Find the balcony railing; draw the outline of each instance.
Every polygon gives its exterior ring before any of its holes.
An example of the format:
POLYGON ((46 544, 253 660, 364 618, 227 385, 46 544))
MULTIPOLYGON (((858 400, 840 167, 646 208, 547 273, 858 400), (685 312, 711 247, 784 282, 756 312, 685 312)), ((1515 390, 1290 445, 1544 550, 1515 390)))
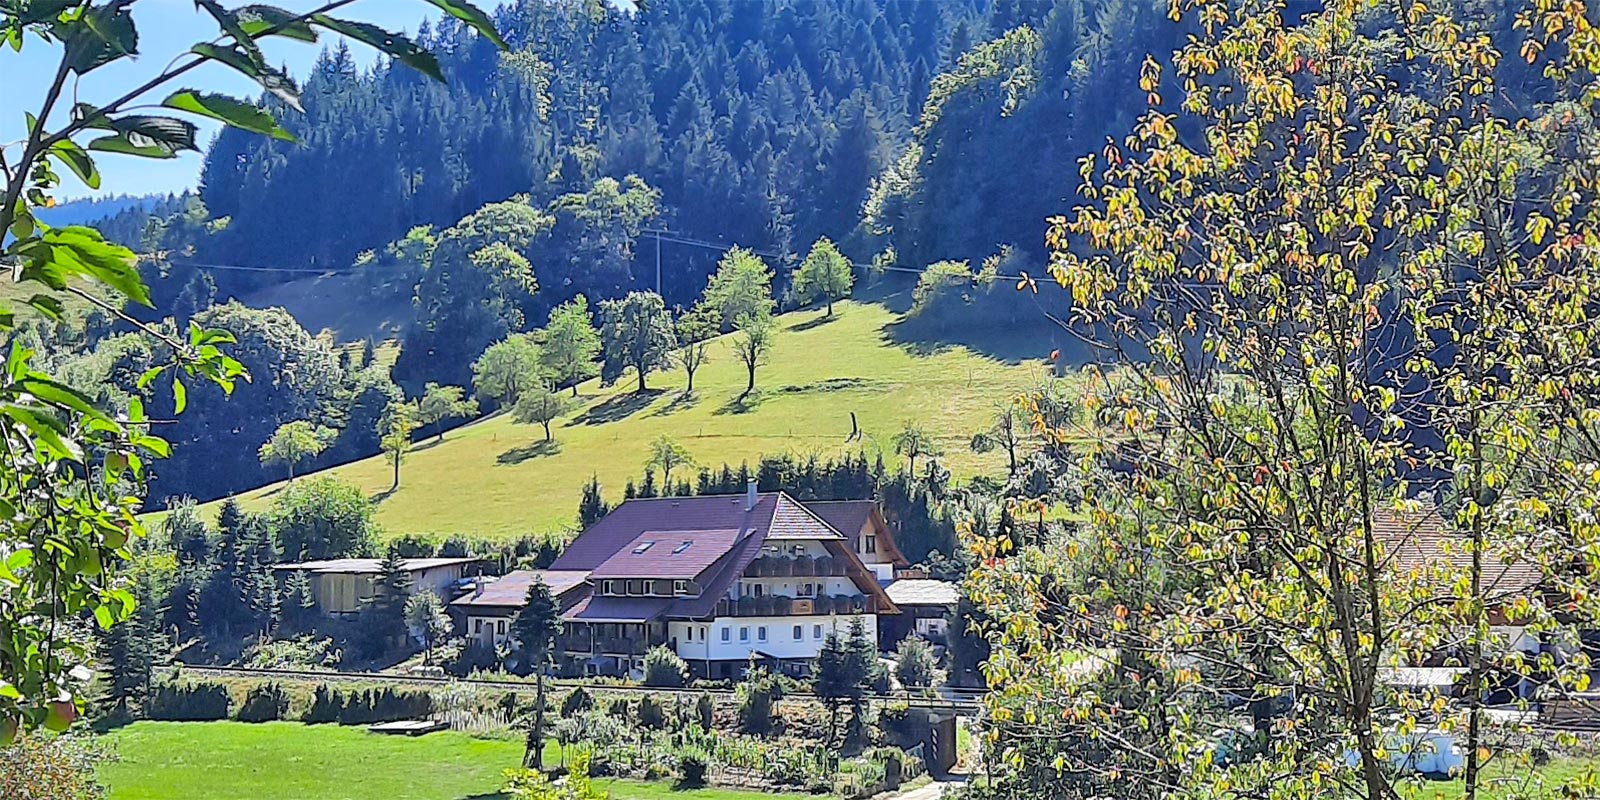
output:
POLYGON ((651 644, 641 639, 599 636, 583 633, 562 635, 558 642, 561 652, 572 654, 640 656, 644 655, 651 644))
POLYGON ((823 595, 811 598, 797 598, 781 595, 766 595, 768 596, 720 600, 714 615, 724 617, 797 616, 876 613, 876 598, 859 595, 823 595))
POLYGON ((812 557, 762 556, 751 561, 744 574, 745 577, 788 577, 829 576, 840 577, 848 574, 848 561, 827 556, 812 557))

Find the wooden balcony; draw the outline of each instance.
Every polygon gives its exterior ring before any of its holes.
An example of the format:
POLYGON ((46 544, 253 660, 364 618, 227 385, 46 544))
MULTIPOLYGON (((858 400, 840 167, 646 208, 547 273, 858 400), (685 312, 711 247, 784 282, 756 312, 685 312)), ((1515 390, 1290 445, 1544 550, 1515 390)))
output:
POLYGON ((781 595, 770 595, 761 597, 746 597, 735 600, 721 599, 715 609, 715 616, 722 617, 811 616, 816 615, 877 613, 876 598, 859 595, 824 595, 811 598, 797 598, 781 595))
POLYGON ((753 560, 742 574, 746 577, 842 577, 849 574, 848 561, 827 556, 815 557, 762 556, 753 560))

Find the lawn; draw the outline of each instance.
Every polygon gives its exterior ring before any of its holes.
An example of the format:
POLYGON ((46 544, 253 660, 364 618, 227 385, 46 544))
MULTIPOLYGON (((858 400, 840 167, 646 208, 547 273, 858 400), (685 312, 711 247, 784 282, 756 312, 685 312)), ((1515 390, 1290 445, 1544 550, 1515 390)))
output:
MULTIPOLYGON (((307 800, 464 800, 495 797, 502 783, 502 770, 519 765, 523 750, 520 742, 477 738, 447 731, 414 738, 371 734, 360 728, 280 722, 257 724, 233 723, 140 722, 108 733, 107 742, 116 759, 102 768, 100 776, 109 789, 110 800, 307 800)), ((617 800, 753 800, 786 795, 719 789, 676 791, 669 785, 610 780, 597 782, 617 800)))
MULTIPOLYGON (((546 443, 540 426, 515 424, 506 416, 491 417, 448 433, 443 441, 421 440, 405 460, 401 489, 390 494, 391 466, 377 457, 330 469, 378 500, 378 520, 389 535, 413 533, 439 537, 453 533, 504 537, 557 530, 573 525, 583 484, 596 474, 609 501, 620 501, 625 481, 642 475, 652 441, 665 433, 685 445, 699 464, 716 467, 783 453, 830 458, 862 450, 894 460, 892 438, 907 420, 915 420, 935 436, 947 467, 959 476, 1003 472, 1003 453, 973 454, 968 445, 973 433, 988 426, 996 404, 1034 385, 1047 373, 1042 361, 1006 362, 957 346, 928 348, 902 345, 891 338, 890 327, 900 316, 876 303, 843 302, 831 320, 812 310, 783 315, 770 362, 757 372, 758 395, 746 404, 738 401, 747 377, 726 336, 711 343, 711 360, 696 376, 694 395, 685 395, 682 371, 650 376, 650 393, 636 396, 632 377, 604 390, 594 380, 580 386, 580 407, 554 425, 554 442, 546 443), (851 443, 852 413, 862 435, 851 443)), ((248 508, 265 508, 278 485, 251 491, 240 498, 248 508)))
MULTIPOLYGON (((1568 756, 1554 759, 1550 763, 1530 770, 1507 759, 1491 760, 1484 768, 1485 782, 1479 796, 1488 800, 1500 798, 1531 796, 1565 796, 1596 797, 1593 784, 1584 782, 1600 765, 1593 756, 1584 758, 1568 756), (1570 782, 1584 789, 1571 795, 1561 794, 1557 789, 1570 782)), ((1463 781, 1428 781, 1412 784, 1403 796, 1417 800, 1460 800, 1465 794, 1463 781)))

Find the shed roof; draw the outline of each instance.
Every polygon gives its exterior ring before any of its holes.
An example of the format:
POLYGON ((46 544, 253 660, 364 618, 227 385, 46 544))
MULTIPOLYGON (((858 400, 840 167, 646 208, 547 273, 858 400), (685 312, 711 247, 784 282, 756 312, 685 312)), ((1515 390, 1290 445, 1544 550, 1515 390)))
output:
MULTIPOLYGON (((303 571, 321 574, 379 574, 382 570, 383 559, 371 558, 345 558, 341 559, 317 560, 276 565, 273 569, 287 571, 303 571)), ((408 572, 418 572, 442 567, 475 563, 481 559, 471 557, 455 557, 451 558, 410 558, 401 560, 402 568, 408 572)))
MULTIPOLYGON (((1373 530, 1376 538, 1385 545, 1387 565, 1401 578, 1447 585, 1471 569, 1472 559, 1466 535, 1451 530, 1437 509, 1429 507, 1420 509, 1381 509, 1373 513, 1373 530)), ((1511 543, 1490 541, 1482 554, 1482 584, 1485 596, 1491 600, 1501 600, 1536 589, 1543 579, 1542 569, 1509 547, 1511 543)))
POLYGON ((542 581, 549 589, 552 596, 558 598, 576 589, 584 587, 588 573, 582 571, 534 570, 516 570, 494 581, 484 584, 482 591, 469 594, 452 602, 453 606, 468 607, 494 606, 499 607, 519 607, 524 604, 529 586, 536 580, 542 581))
POLYGON ((590 623, 613 623, 646 622, 661 616, 675 601, 671 598, 651 598, 615 597, 592 595, 583 599, 562 615, 563 620, 590 623))
POLYGON ((955 606, 960 598, 959 586, 951 582, 931 579, 908 579, 891 582, 884 590, 891 600, 896 606, 915 605, 928 605, 955 606))

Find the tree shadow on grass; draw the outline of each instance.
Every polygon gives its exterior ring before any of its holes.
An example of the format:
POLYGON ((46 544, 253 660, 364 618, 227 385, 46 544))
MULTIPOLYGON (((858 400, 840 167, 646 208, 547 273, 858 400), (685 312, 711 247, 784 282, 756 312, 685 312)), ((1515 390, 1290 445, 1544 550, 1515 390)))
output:
POLYGON ((393 487, 371 495, 368 499, 373 506, 379 505, 394 495, 398 491, 398 487, 393 487))
POLYGON ((838 319, 838 315, 827 315, 823 314, 794 324, 788 327, 788 331, 797 333, 811 330, 833 322, 838 319))
POLYGON ((500 454, 497 458, 497 463, 501 465, 515 465, 534 458, 549 456, 559 453, 562 449, 559 440, 540 440, 530 444, 511 448, 500 454))
POLYGON ((667 390, 661 389, 648 389, 643 392, 636 392, 617 395, 588 409, 573 419, 573 424, 596 425, 618 421, 646 408, 658 397, 667 390))
POLYGON ((650 416, 668 416, 679 411, 691 409, 699 404, 700 398, 699 393, 680 392, 670 403, 652 412, 650 416))
POLYGON ((730 399, 722 406, 713 412, 714 415, 744 414, 758 410, 764 399, 764 394, 759 390, 750 393, 737 395, 730 399))

